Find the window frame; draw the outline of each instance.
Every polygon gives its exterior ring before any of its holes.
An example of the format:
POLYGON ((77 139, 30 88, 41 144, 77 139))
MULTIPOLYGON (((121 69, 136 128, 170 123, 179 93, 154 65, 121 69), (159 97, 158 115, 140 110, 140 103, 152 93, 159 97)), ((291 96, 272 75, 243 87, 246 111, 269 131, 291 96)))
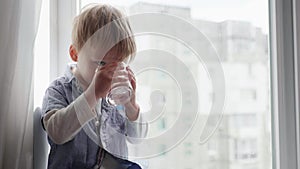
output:
POLYGON ((295 0, 269 0, 270 10, 270 32, 271 76, 271 87, 272 95, 271 99, 272 125, 272 143, 273 169, 282 169, 291 168, 299 169, 299 93, 298 87, 299 85, 299 75, 298 71, 300 63, 298 59, 299 53, 297 48, 297 44, 299 40, 299 34, 296 28, 300 28, 299 21, 299 3, 295 0))
POLYGON ((77 6, 78 0, 50 0, 50 81, 52 81, 59 76, 63 75, 66 69, 66 66, 71 60, 69 56, 69 48, 71 44, 71 36, 73 20, 76 15, 77 11, 77 6))

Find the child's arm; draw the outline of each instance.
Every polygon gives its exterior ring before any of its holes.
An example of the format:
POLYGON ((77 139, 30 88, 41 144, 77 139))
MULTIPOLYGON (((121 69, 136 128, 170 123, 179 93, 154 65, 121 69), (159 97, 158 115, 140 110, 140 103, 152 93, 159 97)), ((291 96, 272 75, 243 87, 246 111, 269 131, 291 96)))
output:
POLYGON ((128 66, 127 68, 128 72, 128 76, 130 80, 133 89, 133 93, 131 99, 129 103, 125 104, 125 109, 126 115, 128 118, 126 126, 127 128, 128 141, 132 142, 133 143, 137 143, 137 139, 133 139, 136 138, 142 138, 146 137, 148 130, 148 123, 143 122, 142 116, 141 116, 140 112, 140 108, 138 104, 136 102, 135 92, 136 90, 136 80, 133 72, 128 66))
MULTIPOLYGON (((148 123, 143 121, 143 117, 142 117, 140 112, 139 114, 139 108, 138 110, 138 115, 137 119, 133 121, 129 119, 127 119, 126 124, 126 128, 127 140, 132 143, 139 143, 141 141, 140 138, 145 138, 148 132, 148 123)), ((126 111, 126 108, 125 109, 126 111)))
MULTIPOLYGON (((97 115, 91 111, 84 95, 85 94, 81 94, 76 100, 74 100, 71 104, 64 108, 52 109, 45 114, 43 118, 43 124, 46 131, 48 135, 54 143, 59 144, 63 144, 69 141, 74 138, 74 137, 80 130, 83 125, 84 124, 97 115)), ((58 107, 61 107, 59 101, 55 100, 55 96, 62 95, 55 90, 47 89, 53 92, 50 92, 51 96, 48 97, 48 102, 58 107)))

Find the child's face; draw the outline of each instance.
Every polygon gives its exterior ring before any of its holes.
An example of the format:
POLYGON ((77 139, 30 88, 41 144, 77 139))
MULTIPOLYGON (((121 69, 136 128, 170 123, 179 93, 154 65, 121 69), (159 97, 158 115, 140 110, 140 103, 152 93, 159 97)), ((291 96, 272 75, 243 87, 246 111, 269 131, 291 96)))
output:
POLYGON ((94 76, 95 72, 95 71, 100 64, 101 61, 105 63, 105 64, 109 64, 113 62, 121 62, 121 61, 115 54, 115 52, 108 52, 104 57, 100 56, 98 56, 95 54, 91 54, 92 52, 88 55, 79 55, 78 57, 77 68, 83 78, 87 84, 90 84, 94 76))

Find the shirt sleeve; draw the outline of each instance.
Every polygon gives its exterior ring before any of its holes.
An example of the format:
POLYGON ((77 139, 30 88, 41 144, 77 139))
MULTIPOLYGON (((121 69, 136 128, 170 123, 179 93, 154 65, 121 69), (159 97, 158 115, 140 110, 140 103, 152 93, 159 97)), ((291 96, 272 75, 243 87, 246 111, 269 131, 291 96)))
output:
POLYGON ((96 117, 96 113, 92 112, 83 93, 70 104, 66 106, 62 93, 57 90, 50 89, 48 95, 46 99, 48 104, 44 109, 45 113, 42 120, 45 129, 49 137, 54 143, 59 144, 63 144, 73 139, 75 135, 79 132, 82 126, 90 120, 96 117))
POLYGON ((147 135, 148 131, 148 123, 143 121, 143 118, 140 112, 139 113, 138 117, 135 121, 131 121, 128 119, 126 120, 127 136, 126 136, 128 141, 131 143, 136 144, 141 142, 143 137, 144 139, 147 135))

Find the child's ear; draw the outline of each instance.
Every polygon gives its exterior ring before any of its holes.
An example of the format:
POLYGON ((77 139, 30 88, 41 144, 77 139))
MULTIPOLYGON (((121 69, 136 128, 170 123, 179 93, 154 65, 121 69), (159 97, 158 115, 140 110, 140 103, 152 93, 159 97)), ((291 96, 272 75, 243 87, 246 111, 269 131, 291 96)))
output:
POLYGON ((75 62, 79 61, 78 60, 78 53, 74 45, 70 45, 69 52, 71 59, 75 62))

